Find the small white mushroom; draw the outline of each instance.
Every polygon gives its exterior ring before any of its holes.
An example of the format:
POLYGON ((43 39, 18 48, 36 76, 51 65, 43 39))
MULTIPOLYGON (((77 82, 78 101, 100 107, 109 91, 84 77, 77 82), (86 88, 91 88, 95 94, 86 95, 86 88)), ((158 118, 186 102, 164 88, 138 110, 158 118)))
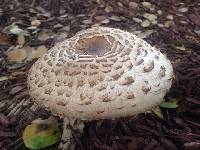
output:
POLYGON ((157 50, 141 39, 131 33, 117 29, 105 27, 95 27, 79 32, 74 36, 62 42, 57 44, 45 54, 34 64, 30 70, 28 78, 28 86, 30 90, 30 94, 34 101, 40 106, 45 106, 46 109, 51 110, 53 114, 64 117, 65 124, 60 149, 68 149, 73 139, 71 131, 68 127, 71 125, 82 130, 83 128, 83 121, 105 119, 113 119, 121 117, 133 116, 139 113, 145 112, 161 102, 166 93, 170 88, 172 83, 171 79, 173 74, 172 66, 169 60, 157 50), (158 87, 156 86, 155 82, 159 84, 160 91, 156 93, 151 91, 156 91, 158 87))

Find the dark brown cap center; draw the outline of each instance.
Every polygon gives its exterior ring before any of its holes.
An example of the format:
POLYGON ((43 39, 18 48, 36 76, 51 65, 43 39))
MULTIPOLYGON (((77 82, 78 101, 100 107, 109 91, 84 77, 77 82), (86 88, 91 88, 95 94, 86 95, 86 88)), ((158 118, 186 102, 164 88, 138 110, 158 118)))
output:
POLYGON ((111 46, 105 38, 106 37, 100 36, 94 36, 91 38, 84 37, 80 38, 80 39, 75 46, 76 48, 76 53, 84 55, 96 55, 101 56, 105 54, 106 52, 110 51, 111 47, 111 46))

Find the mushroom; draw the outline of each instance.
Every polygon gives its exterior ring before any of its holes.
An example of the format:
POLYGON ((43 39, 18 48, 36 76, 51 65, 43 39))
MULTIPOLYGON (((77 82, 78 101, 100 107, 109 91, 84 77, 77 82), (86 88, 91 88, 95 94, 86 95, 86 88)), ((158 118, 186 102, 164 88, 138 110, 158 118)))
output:
POLYGON ((165 95, 170 88, 172 83, 173 69, 169 60, 161 52, 133 34, 119 29, 104 27, 94 27, 78 32, 76 35, 57 44, 33 64, 28 76, 28 85, 30 95, 35 103, 56 115, 64 118, 64 123, 62 139, 60 145, 60 149, 70 149, 73 138, 70 126, 71 127, 81 131, 84 126, 83 122, 86 121, 104 119, 116 119, 114 118, 133 116, 145 112, 162 102, 165 95))

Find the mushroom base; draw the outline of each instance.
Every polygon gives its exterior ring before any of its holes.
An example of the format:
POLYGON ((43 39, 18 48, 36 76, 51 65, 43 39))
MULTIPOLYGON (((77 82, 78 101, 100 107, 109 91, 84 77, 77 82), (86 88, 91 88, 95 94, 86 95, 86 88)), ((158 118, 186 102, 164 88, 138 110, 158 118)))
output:
POLYGON ((64 118, 63 130, 62 137, 61 141, 59 145, 58 150, 74 150, 75 148, 75 144, 74 139, 73 130, 76 131, 78 136, 81 136, 84 126, 84 125, 83 121, 77 120, 69 120, 68 118, 64 118))

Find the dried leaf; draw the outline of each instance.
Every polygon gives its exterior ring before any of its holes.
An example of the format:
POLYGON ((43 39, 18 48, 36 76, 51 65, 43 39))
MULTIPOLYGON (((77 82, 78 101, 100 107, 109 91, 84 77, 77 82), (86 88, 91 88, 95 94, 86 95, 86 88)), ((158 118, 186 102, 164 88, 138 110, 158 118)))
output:
POLYGON ((171 27, 173 22, 170 20, 169 20, 164 23, 164 27, 168 28, 171 27))
POLYGON ((108 6, 105 8, 105 12, 108 13, 112 12, 113 10, 114 9, 110 6, 108 6))
POLYGON ((100 22, 103 24, 107 24, 111 21, 108 19, 106 19, 100 22))
POLYGON ((33 59, 36 58, 40 58, 45 52, 46 54, 47 48, 43 45, 39 46, 36 50, 37 51, 33 51, 32 57, 33 59))
POLYGON ((18 25, 13 24, 9 26, 4 29, 4 32, 9 34, 13 34, 20 35, 29 36, 29 35, 28 31, 22 29, 18 27, 18 25))
POLYGON ((25 43, 25 39, 24 35, 18 35, 17 42, 19 45, 24 45, 25 43))
POLYGON ((87 25, 92 23, 92 20, 90 19, 86 20, 83 20, 82 23, 87 25))
POLYGON ((186 50, 184 46, 177 46, 176 49, 185 51, 186 50))
POLYGON ((153 14, 148 13, 144 13, 143 16, 143 17, 147 19, 151 22, 155 21, 156 19, 157 21, 157 16, 153 14))
POLYGON ((118 16, 112 15, 114 16, 109 17, 109 19, 115 21, 119 21, 117 22, 121 21, 121 18, 118 16))
POLYGON ((142 2, 143 7, 147 8, 151 8, 152 6, 153 5, 149 2, 142 2))
POLYGON ((0 32, 0 45, 6 45, 10 44, 10 40, 8 35, 4 33, 0 32))
POLYGON ((1 77, 0 78, 0 82, 6 80, 8 80, 8 77, 7 76, 3 76, 1 77))
POLYGON ((158 15, 162 15, 163 14, 162 10, 159 10, 157 11, 158 15))
POLYGON ((137 23, 142 23, 142 20, 138 18, 134 17, 133 16, 132 20, 137 23))
POLYGON ((31 21, 31 25, 34 26, 39 26, 41 24, 40 20, 36 20, 38 19, 31 21))
POLYGON ((146 30, 148 31, 137 33, 136 34, 137 36, 143 39, 148 37, 156 31, 153 30, 146 30))
POLYGON ((41 32, 40 34, 39 32, 38 39, 41 41, 45 41, 49 39, 50 38, 52 37, 47 33, 41 32))
POLYGON ((173 20, 173 15, 167 15, 166 18, 170 20, 173 20))
POLYGON ((94 18, 96 19, 94 20, 101 21, 103 20, 106 19, 106 16, 102 15, 98 16, 95 16, 94 18))
POLYGON ((184 13, 188 11, 188 8, 184 7, 185 8, 179 8, 178 11, 182 13, 184 13))
POLYGON ((59 24, 54 25, 54 28, 62 28, 63 26, 64 25, 57 23, 59 24))
POLYGON ((142 27, 149 27, 151 23, 147 20, 144 20, 141 24, 142 27))
POLYGON ((139 5, 135 2, 129 2, 129 7, 133 9, 136 9, 138 6, 139 5))
POLYGON ((24 66, 26 64, 24 63, 18 62, 20 63, 10 63, 6 64, 6 68, 10 70, 14 69, 18 69, 24 66))
POLYGON ((24 60, 27 56, 27 55, 26 51, 22 48, 20 49, 16 49, 12 51, 11 51, 7 54, 8 58, 9 61, 12 62, 20 62, 24 60))

